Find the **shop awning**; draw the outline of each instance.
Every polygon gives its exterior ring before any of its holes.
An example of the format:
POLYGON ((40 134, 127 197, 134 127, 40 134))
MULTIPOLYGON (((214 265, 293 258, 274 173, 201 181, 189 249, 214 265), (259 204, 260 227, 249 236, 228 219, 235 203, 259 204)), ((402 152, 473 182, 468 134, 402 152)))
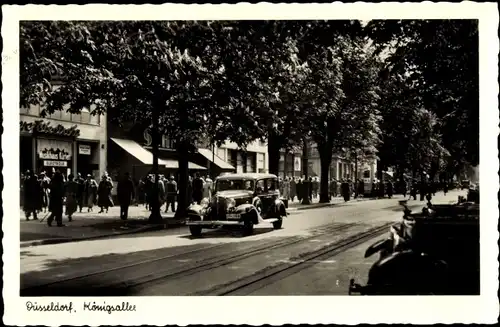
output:
MULTIPOLYGON (((136 142, 132 140, 121 139, 115 138, 109 138, 124 150, 134 157, 142 163, 146 165, 153 165, 153 154, 149 151, 136 142)), ((165 166, 165 168, 178 169, 178 161, 170 159, 164 159, 158 158, 158 166, 165 166)), ((206 168, 191 162, 189 162, 189 169, 200 170, 206 170, 206 168)))
POLYGON ((235 168, 231 165, 226 162, 210 150, 205 148, 198 148, 198 152, 211 162, 218 166, 220 168, 226 170, 234 170, 235 168))
MULTIPOLYGON (((178 169, 179 167, 178 162, 177 160, 167 159, 160 159, 163 160, 161 161, 166 163, 165 166, 165 168, 170 169, 178 169)), ((196 164, 191 162, 189 162, 188 165, 188 169, 193 170, 206 170, 207 168, 196 164)))

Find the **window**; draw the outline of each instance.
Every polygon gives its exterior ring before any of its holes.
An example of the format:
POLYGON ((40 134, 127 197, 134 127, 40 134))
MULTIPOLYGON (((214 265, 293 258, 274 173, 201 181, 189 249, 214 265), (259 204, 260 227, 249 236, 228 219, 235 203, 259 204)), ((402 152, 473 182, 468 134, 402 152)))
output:
POLYGON ((269 191, 273 191, 277 189, 278 188, 277 181, 277 180, 273 178, 271 179, 267 179, 267 190, 269 191))
POLYGON ((370 178, 370 172, 369 170, 365 170, 363 174, 363 178, 368 179, 370 178))
POLYGON ((259 180, 258 182, 257 180, 256 187, 256 193, 259 194, 263 193, 265 189, 265 185, 264 180, 259 180))

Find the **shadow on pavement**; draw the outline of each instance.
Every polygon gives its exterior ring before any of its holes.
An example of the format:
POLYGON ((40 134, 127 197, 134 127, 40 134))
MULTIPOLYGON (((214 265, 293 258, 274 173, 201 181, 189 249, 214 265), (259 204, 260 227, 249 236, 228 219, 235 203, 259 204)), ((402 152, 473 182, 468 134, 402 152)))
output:
MULTIPOLYGON (((130 285, 129 281, 133 282, 139 278, 147 280, 156 273, 161 275, 160 271, 168 271, 164 274, 180 273, 192 266, 196 267, 198 261, 203 261, 209 248, 214 246, 210 243, 201 242, 197 244, 118 254, 112 253, 86 258, 77 258, 56 260, 52 259, 45 260, 38 269, 20 274, 20 296, 129 296, 140 295, 138 289, 130 285), (133 265, 143 261, 159 259, 159 260, 139 265, 133 265)), ((225 243, 223 249, 219 248, 209 251, 211 257, 218 250, 224 253, 232 253, 246 248, 251 244, 257 244, 258 240, 229 243, 225 243)), ((23 251, 25 256, 30 256, 29 251, 23 251)))
POLYGON ((182 235, 178 237, 180 238, 193 240, 196 239, 201 239, 206 238, 204 239, 219 238, 247 238, 253 236, 265 234, 273 231, 275 229, 271 227, 255 228, 253 234, 250 236, 244 236, 240 228, 231 228, 225 227, 227 228, 220 228, 212 230, 208 229, 203 231, 201 237, 195 237, 191 235, 182 235))

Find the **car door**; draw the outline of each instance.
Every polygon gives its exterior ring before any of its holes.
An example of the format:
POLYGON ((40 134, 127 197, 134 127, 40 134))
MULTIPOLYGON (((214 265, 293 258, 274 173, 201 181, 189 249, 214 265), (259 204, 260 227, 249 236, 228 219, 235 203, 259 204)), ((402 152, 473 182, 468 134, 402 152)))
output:
POLYGON ((260 197, 262 205, 262 208, 263 216, 267 216, 267 213, 274 208, 274 204, 275 200, 279 197, 279 193, 278 182, 276 178, 269 178, 264 180, 265 182, 265 191, 260 197))

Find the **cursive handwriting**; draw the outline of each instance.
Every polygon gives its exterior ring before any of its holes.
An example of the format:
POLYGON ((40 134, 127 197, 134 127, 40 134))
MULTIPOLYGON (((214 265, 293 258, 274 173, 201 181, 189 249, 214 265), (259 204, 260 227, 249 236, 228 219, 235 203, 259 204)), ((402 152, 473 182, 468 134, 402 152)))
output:
POLYGON ((103 304, 98 304, 97 305, 95 301, 91 302, 84 302, 83 307, 84 310, 91 311, 103 311, 108 313, 109 314, 116 311, 120 312, 123 311, 136 311, 136 305, 132 305, 128 302, 122 302, 120 306, 119 304, 115 305, 106 304, 106 302, 101 303, 103 304))
POLYGON ((73 303, 71 302, 65 304, 61 304, 58 302, 50 302, 50 304, 39 304, 36 302, 27 301, 26 303, 26 307, 28 311, 62 311, 75 312, 73 309, 73 303))

